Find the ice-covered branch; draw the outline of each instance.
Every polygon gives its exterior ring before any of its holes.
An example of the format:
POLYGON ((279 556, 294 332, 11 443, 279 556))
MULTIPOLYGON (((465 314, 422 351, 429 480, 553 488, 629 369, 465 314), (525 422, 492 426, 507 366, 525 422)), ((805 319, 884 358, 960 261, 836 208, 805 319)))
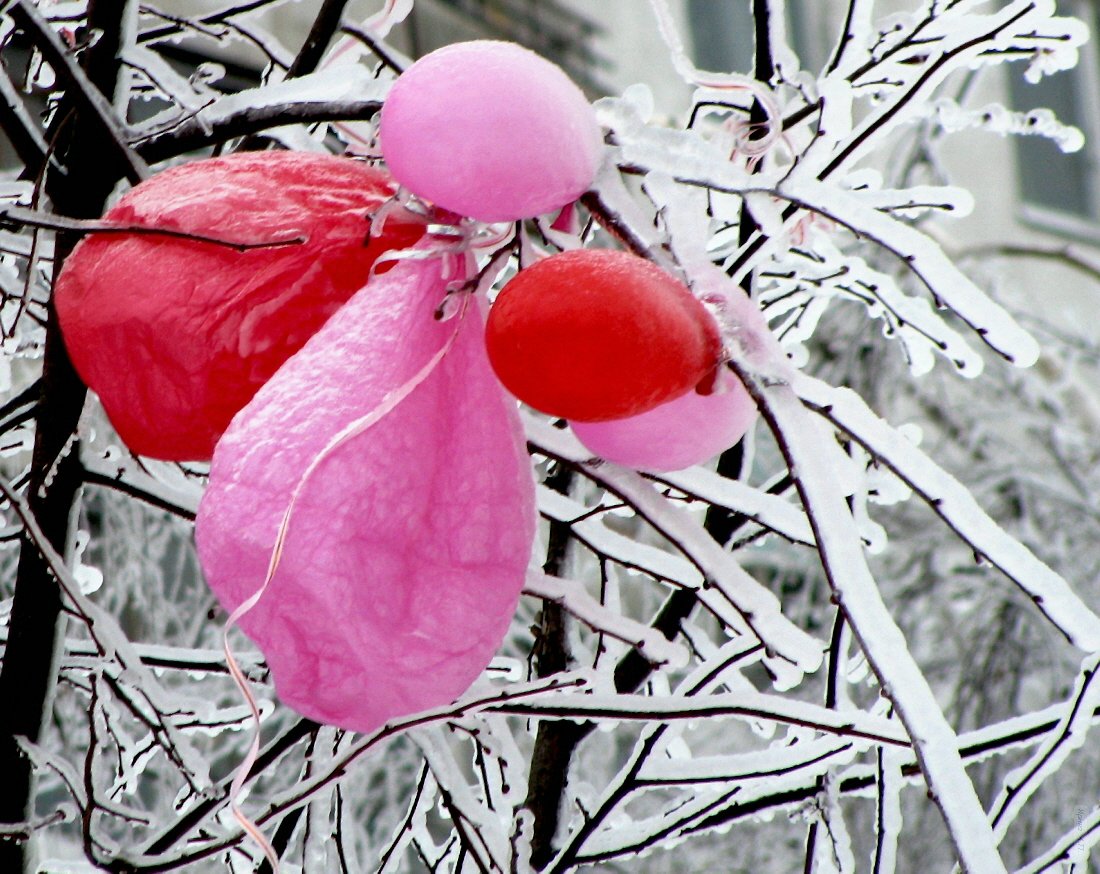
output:
POLYGON ((1072 830, 1064 834, 1049 848, 1030 862, 1017 870, 1014 874, 1040 874, 1060 868, 1064 871, 1067 869, 1064 863, 1069 863, 1068 871, 1074 871, 1078 865, 1086 866, 1089 852, 1100 840, 1100 806, 1095 806, 1087 815, 1080 818, 1072 830))
POLYGON ((1005 870, 985 815, 959 755, 957 737, 945 719, 925 677, 910 654, 905 639, 886 608, 866 562, 860 537, 845 500, 841 481, 836 477, 839 449, 831 431, 806 411, 790 387, 782 384, 757 385, 749 374, 745 375, 797 480, 800 494, 815 531, 823 565, 836 598, 911 739, 928 784, 929 793, 942 812, 963 869, 974 874, 990 874, 1005 870))
POLYGON ((538 493, 539 511, 546 518, 568 523, 573 537, 598 554, 619 563, 624 567, 638 570, 655 578, 683 587, 695 589, 701 585, 702 577, 700 571, 684 558, 649 544, 639 544, 627 537, 608 528, 591 509, 546 488, 539 488, 538 493))
POLYGON ((378 78, 362 67, 341 67, 315 73, 271 86, 243 91, 223 97, 188 115, 153 118, 147 125, 151 130, 133 138, 132 145, 147 161, 157 162, 206 146, 257 133, 282 125, 340 121, 369 120, 378 112, 391 81, 378 78))
POLYGON ((655 479, 669 484, 691 496, 706 501, 709 505, 722 507, 735 512, 794 543, 806 546, 815 546, 812 531, 804 513, 792 502, 720 475, 702 466, 697 466, 683 471, 655 474, 655 479))
POLYGON ((176 709, 150 669, 143 662, 113 616, 85 596, 63 559, 51 545, 23 500, 4 482, 0 479, 0 491, 20 520, 29 540, 42 556, 52 574, 82 619, 105 664, 115 663, 119 676, 104 675, 116 690, 122 692, 122 686, 133 690, 133 697, 123 693, 123 697, 139 716, 148 720, 165 752, 197 790, 202 791, 208 786, 207 766, 190 742, 175 729, 167 715, 176 709))
POLYGON ((594 693, 581 696, 557 696, 562 700, 513 700, 486 706, 489 711, 543 718, 629 720, 689 720, 710 717, 737 717, 763 720, 809 728, 825 733, 870 740, 883 744, 907 746, 910 741, 902 727, 890 721, 859 711, 841 712, 781 696, 741 691, 735 693, 679 698, 594 693))
POLYGON ((559 604, 571 614, 593 629, 635 647, 654 665, 683 665, 686 661, 686 653, 683 647, 669 640, 657 630, 617 613, 605 606, 588 594, 580 582, 529 570, 523 593, 559 604))
POLYGON ((114 154, 130 181, 135 183, 149 176, 149 168, 127 142, 125 131, 108 99, 92 83, 30 0, 16 0, 7 13, 18 26, 26 31, 58 76, 67 80, 70 86, 66 93, 76 102, 85 118, 95 121, 106 140, 114 145, 114 154))
POLYGON ((1100 654, 1094 654, 1085 660, 1071 699, 1064 706, 1064 714, 1047 738, 1025 763, 1011 771, 1006 777, 1001 791, 991 807, 990 816, 997 840, 1003 840, 1010 826, 1024 806, 1045 780, 1055 773, 1071 753, 1082 746, 1093 721, 1093 715, 1100 704, 1100 680, 1097 676, 1100 654))
POLYGON ((86 482, 120 491, 179 516, 194 519, 203 491, 202 482, 196 478, 186 476, 178 466, 155 460, 140 461, 128 453, 115 447, 105 452, 84 441, 80 448, 80 458, 86 482))
POLYGON ((864 401, 849 389, 833 387, 803 374, 795 381, 795 389, 804 402, 862 445, 866 450, 889 468, 916 493, 980 556, 999 569, 1024 592, 1071 643, 1086 652, 1100 652, 1100 617, 1076 594, 1065 580, 992 520, 966 488, 902 435, 874 414, 864 401))
POLYGON ((617 466, 586 458, 586 453, 577 451, 576 443, 544 423, 529 417, 525 423, 530 441, 541 451, 580 466, 586 475, 628 502, 634 510, 677 548, 705 577, 698 590, 699 598, 710 608, 727 617, 738 628, 750 629, 767 647, 769 664, 783 685, 793 685, 807 672, 815 671, 820 665, 824 648, 819 642, 784 617, 773 594, 759 584, 692 519, 674 507, 637 474, 617 466), (728 602, 733 611, 723 608, 716 595, 728 602))
MULTIPOLYGON (((850 230, 857 236, 870 241, 901 261, 928 290, 936 303, 948 307, 974 330, 993 349, 1017 366, 1029 366, 1038 358, 1038 344, 1001 306, 997 304, 956 266, 933 240, 919 230, 861 201, 858 195, 841 191, 834 186, 811 180, 801 179, 782 186, 777 193, 799 207, 825 217, 850 230)), ((975 376, 981 370, 975 366, 965 373, 975 376)))

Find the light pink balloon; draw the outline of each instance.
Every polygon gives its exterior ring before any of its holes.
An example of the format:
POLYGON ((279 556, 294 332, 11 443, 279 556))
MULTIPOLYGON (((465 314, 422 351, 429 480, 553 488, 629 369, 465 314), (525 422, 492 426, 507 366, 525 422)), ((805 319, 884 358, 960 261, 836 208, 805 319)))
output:
MULTIPOLYGON (((506 397, 485 360, 482 313, 472 302, 452 348, 426 379, 379 423, 344 443, 316 468, 295 506, 279 567, 264 595, 239 623, 265 654, 280 698, 307 718, 366 732, 393 718, 448 703, 464 692, 488 663, 507 632, 524 580, 535 529, 533 476, 514 402, 506 397)), ((298 479, 331 438, 420 371, 455 331, 457 322, 432 319, 444 289, 438 261, 403 262, 362 289, 265 385, 233 421, 215 450, 209 484, 196 520, 197 547, 208 582, 227 610, 234 609, 262 585, 280 521, 298 479)))
POLYGON ((494 41, 471 41, 446 46, 419 59, 400 76, 387 97, 381 113, 380 139, 383 155, 392 175, 411 192, 448 210, 486 222, 509 221, 531 217, 563 207, 583 194, 593 181, 600 158, 602 136, 592 108, 579 88, 554 64, 516 44, 494 41))
POLYGON ((595 454, 607 460, 638 469, 656 472, 680 470, 708 460, 736 443, 756 420, 757 408, 740 381, 725 373, 719 381, 718 390, 706 396, 692 391, 644 413, 628 418, 599 422, 571 422, 570 426, 580 441, 595 454))

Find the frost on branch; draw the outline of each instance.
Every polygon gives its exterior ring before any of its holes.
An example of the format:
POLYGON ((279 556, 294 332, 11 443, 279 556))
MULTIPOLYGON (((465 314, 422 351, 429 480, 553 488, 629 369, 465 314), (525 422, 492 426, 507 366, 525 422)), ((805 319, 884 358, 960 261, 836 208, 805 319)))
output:
MULTIPOLYGON (((537 220, 489 225, 450 216, 432 228, 477 271, 447 306, 476 287, 493 297, 517 271, 561 249, 620 247, 652 261, 685 282, 721 324, 730 367, 748 386, 764 414, 742 443, 716 462, 657 476, 594 459, 562 422, 527 409, 522 417, 542 517, 524 592, 502 648, 479 680, 455 702, 360 735, 307 721, 279 701, 262 653, 234 631, 230 643, 260 705, 262 750, 237 799, 289 871, 668 871, 758 871, 1053 870, 1068 859, 1083 868, 1099 835, 1096 743, 1100 512, 1095 416, 1087 408, 1100 360, 1091 344, 1047 323, 1037 290, 1026 312, 1003 301, 996 278, 958 256, 957 220, 974 207, 967 177, 945 178, 937 153, 972 133, 1047 136, 1068 152, 1082 139, 1044 108, 975 103, 961 84, 974 76, 1043 76, 1074 65, 1086 31, 1047 0, 928 0, 891 15, 870 0, 837 4, 822 70, 799 69, 781 0, 757 1, 757 72, 695 69, 662 1, 652 4, 692 96, 689 105, 657 108, 644 82, 594 102, 604 136, 600 175, 579 202, 537 220)), ((99 40, 117 40, 118 85, 110 99, 87 97, 95 77, 75 74, 57 47, 87 56, 85 7, 20 2, 0 27, 0 39, 32 47, 26 68, 0 68, 0 124, 22 163, 0 179, 0 635, 6 672, 19 671, 19 635, 48 633, 26 620, 24 556, 39 556, 62 601, 56 675, 43 690, 42 736, 14 746, 34 770, 32 804, 0 829, 61 867, 79 858, 115 870, 263 870, 263 855, 230 813, 231 785, 254 728, 219 647, 226 617, 201 580, 190 536, 207 469, 136 457, 118 440, 94 398, 71 413, 72 431, 58 433, 50 283, 76 232, 96 232, 62 183, 93 180, 78 146, 52 151, 70 103, 87 115, 107 166, 153 171, 218 152, 273 146, 380 157, 373 121, 402 66, 410 2, 384 3, 365 24, 319 17, 310 34, 273 35, 264 22, 281 0, 181 14, 149 5, 129 7, 117 36, 92 23, 99 40), (225 94, 225 69, 206 65, 187 75, 173 61, 180 46, 250 47, 264 69, 254 87, 225 94), (48 505, 76 471, 75 511, 48 505), (45 101, 46 126, 23 100, 28 92, 45 101)), ((430 207, 404 194, 388 208, 426 216, 430 207)))

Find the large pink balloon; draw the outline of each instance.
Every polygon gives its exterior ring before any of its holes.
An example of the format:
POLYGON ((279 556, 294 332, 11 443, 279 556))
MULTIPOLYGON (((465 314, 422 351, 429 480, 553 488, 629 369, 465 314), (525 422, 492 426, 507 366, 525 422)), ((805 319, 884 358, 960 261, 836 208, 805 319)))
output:
POLYGON ((592 108, 579 88, 554 64, 517 44, 495 41, 470 41, 446 46, 421 58, 400 76, 385 101, 380 120, 380 142, 384 158, 393 176, 412 192, 448 210, 486 222, 511 221, 558 209, 579 197, 592 184, 600 159, 602 136, 592 108))
MULTIPOLYGON (((377 424, 341 445, 316 468, 295 506, 279 567, 263 597, 239 622, 266 655, 280 699, 311 719, 360 731, 372 730, 394 717, 449 703, 467 689, 499 648, 523 585, 535 528, 533 478, 514 402, 506 397, 485 359, 481 311, 471 302, 451 349, 426 379, 377 424)), ((357 294, 267 383, 233 421, 215 451, 209 484, 195 523, 198 549, 207 580, 225 607, 232 610, 255 592, 263 581, 280 521, 298 479, 331 438, 417 374, 455 331, 457 322, 432 319, 444 291, 437 260, 402 263, 357 294)))
POLYGON ((755 421, 758 409, 739 380, 725 372, 713 393, 703 396, 693 390, 653 409, 632 417, 600 422, 570 422, 572 430, 587 448, 604 459, 637 469, 656 472, 680 470, 707 460, 735 444, 755 421))

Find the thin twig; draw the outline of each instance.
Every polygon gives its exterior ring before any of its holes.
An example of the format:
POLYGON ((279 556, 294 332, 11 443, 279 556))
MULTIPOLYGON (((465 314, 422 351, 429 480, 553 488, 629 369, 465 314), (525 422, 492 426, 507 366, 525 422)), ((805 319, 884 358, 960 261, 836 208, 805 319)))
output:
POLYGON ((17 0, 7 13, 16 25, 28 34, 56 74, 68 82, 70 87, 67 92, 85 118, 93 119, 107 139, 115 146, 114 153, 128 179, 135 184, 150 175, 149 167, 132 149, 110 103, 73 59, 47 21, 43 18, 30 0, 17 0))

